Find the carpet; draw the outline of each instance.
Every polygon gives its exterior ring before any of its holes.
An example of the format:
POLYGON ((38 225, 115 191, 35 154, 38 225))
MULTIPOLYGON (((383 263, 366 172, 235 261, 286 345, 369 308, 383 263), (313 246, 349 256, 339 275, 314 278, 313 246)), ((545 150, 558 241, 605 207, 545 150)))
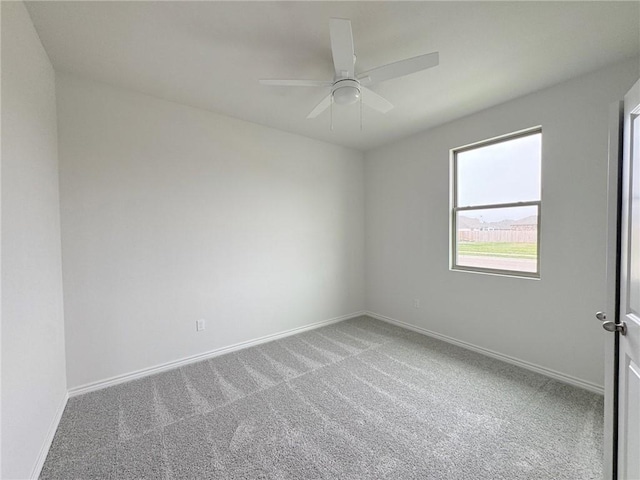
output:
POLYGON ((41 474, 40 479, 422 479, 602 479, 603 397, 500 361, 364 316, 69 399, 41 474))

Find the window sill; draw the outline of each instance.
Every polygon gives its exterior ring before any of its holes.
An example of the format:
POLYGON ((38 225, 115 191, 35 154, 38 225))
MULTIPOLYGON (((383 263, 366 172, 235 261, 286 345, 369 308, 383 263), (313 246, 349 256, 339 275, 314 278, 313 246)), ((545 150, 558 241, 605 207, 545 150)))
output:
POLYGON ((521 279, 530 280, 540 280, 541 278, 540 273, 530 273, 526 272, 490 270, 489 269, 485 270, 476 268, 468 268, 456 266, 454 267, 450 267, 450 271, 454 272, 458 272, 475 274, 495 276, 521 279))

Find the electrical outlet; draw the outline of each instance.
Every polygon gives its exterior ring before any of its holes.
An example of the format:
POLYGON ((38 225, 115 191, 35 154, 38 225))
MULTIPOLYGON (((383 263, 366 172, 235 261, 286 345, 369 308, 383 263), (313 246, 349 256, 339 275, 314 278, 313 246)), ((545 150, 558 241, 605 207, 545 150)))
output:
POLYGON ((414 308, 418 309, 421 308, 421 300, 419 299, 414 299, 413 304, 414 304, 414 308))
POLYGON ((198 319, 196 322, 196 331, 200 331, 205 330, 205 320, 203 319, 198 319))

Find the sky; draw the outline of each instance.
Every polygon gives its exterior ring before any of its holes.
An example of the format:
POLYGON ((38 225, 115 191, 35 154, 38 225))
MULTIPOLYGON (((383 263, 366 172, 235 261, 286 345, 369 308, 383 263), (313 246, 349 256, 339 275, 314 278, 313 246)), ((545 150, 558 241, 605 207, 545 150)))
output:
POLYGON ((540 166, 541 134, 536 134, 459 153, 457 157, 458 161, 458 207, 474 205, 509 202, 514 202, 540 199, 540 166))
MULTIPOLYGON (((536 134, 462 152, 457 154, 458 196, 457 207, 540 200, 541 190, 541 134, 536 134)), ((497 221, 509 218, 515 220, 536 214, 536 207, 522 207, 515 209, 503 209, 462 212, 465 216, 478 218, 482 216, 483 220, 487 222, 497 221)))

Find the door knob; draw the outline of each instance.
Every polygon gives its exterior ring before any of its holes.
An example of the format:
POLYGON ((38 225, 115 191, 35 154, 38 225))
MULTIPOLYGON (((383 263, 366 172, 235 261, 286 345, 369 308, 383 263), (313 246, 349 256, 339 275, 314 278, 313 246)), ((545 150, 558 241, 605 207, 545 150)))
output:
POLYGON ((611 321, 607 321, 602 324, 602 325, 605 330, 611 332, 619 332, 623 335, 626 335, 626 329, 627 331, 626 323, 624 322, 617 324, 615 322, 611 321))
POLYGON ((597 319, 603 322, 606 321, 606 313, 601 311, 600 311, 595 314, 596 319, 597 319))

